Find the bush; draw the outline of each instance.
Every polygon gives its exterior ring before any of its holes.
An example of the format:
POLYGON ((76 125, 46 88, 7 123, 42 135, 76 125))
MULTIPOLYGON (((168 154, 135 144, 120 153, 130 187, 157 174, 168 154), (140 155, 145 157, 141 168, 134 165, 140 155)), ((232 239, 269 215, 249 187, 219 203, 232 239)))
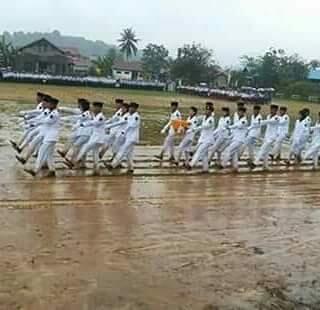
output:
POLYGON ((309 81, 298 81, 300 82, 295 82, 291 84, 285 88, 280 91, 284 93, 286 97, 292 97, 292 95, 298 95, 302 97, 303 99, 307 100, 309 96, 319 96, 320 98, 320 83, 313 82, 309 81))

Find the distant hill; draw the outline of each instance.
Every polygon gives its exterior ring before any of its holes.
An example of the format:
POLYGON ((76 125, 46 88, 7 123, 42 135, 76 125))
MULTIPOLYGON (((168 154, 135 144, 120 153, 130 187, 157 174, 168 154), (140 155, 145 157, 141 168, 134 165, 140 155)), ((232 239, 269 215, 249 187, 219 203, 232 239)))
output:
POLYGON ((5 31, 3 34, 8 41, 12 43, 16 47, 21 47, 27 44, 44 37, 51 42, 59 47, 73 47, 78 48, 81 54, 88 57, 97 56, 101 56, 105 55, 110 48, 114 48, 115 46, 98 40, 98 41, 87 40, 86 38, 82 37, 61 35, 60 31, 54 31, 50 33, 45 33, 37 32, 29 33, 31 32, 26 33, 22 31, 11 33, 5 31))

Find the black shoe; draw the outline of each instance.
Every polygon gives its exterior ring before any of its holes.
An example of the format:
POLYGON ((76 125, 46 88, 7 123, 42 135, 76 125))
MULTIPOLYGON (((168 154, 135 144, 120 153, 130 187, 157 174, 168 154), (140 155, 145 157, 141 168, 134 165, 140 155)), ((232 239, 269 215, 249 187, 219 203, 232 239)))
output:
POLYGON ((19 148, 17 144, 17 143, 12 140, 9 140, 10 143, 13 148, 20 154, 22 151, 23 150, 19 148))
POLYGON ((64 158, 66 159, 62 162, 70 169, 73 169, 74 168, 74 164, 67 158, 64 158))
POLYGON ((252 162, 251 162, 249 166, 250 169, 253 170, 258 166, 252 162))
POLYGON ((34 177, 36 176, 36 174, 33 170, 29 169, 24 169, 24 171, 34 177))
POLYGON ((159 155, 158 155, 153 156, 157 159, 158 159, 162 161, 163 160, 163 156, 159 155))
POLYGON ((60 150, 57 150, 57 153, 63 158, 67 157, 66 156, 66 153, 60 150))
POLYGON ((56 175, 55 171, 49 171, 48 175, 46 176, 49 177, 56 177, 56 175))
POLYGON ((134 174, 134 170, 133 169, 129 169, 127 172, 128 175, 133 175, 134 174))
POLYGON ((274 161, 274 155, 270 154, 269 153, 269 157, 271 161, 274 161))
POLYGON ((26 160, 23 158, 17 155, 16 158, 22 165, 25 165, 26 164, 26 160))

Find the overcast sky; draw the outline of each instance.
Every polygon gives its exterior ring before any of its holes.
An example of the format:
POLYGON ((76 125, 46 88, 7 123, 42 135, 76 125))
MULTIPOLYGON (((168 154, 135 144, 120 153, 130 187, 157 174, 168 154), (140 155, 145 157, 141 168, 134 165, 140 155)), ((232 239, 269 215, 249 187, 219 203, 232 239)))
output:
POLYGON ((150 42, 165 45, 174 56, 176 48, 186 43, 198 42, 213 50, 218 61, 222 65, 236 65, 241 54, 256 55, 271 47, 283 48, 290 52, 296 52, 308 59, 320 59, 320 0, 185 0, 33 0, 0 0, 1 4, 0 19, 0 30, 17 31, 52 31, 56 29, 64 34, 85 36, 87 38, 115 44, 122 29, 126 27, 133 27, 141 41, 139 45, 140 49, 150 42))

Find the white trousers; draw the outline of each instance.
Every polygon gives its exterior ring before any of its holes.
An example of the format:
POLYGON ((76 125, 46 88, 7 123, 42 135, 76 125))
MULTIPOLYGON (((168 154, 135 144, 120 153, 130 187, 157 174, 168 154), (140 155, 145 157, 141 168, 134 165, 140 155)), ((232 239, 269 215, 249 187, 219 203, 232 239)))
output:
POLYGON ((118 153, 121 147, 125 142, 125 136, 121 134, 117 136, 116 136, 114 141, 112 145, 112 151, 114 155, 118 153))
POLYGON ((29 160, 32 155, 36 152, 38 153, 42 144, 44 138, 42 134, 38 134, 38 135, 34 137, 34 139, 30 142, 29 147, 26 154, 25 159, 27 161, 29 160))
POLYGON ((95 170, 98 168, 99 164, 99 151, 101 147, 103 144, 102 143, 98 143, 95 141, 88 141, 87 143, 82 146, 78 155, 76 158, 76 161, 79 162, 84 160, 88 153, 92 151, 93 156, 94 170, 95 170))
POLYGON ((222 165, 223 167, 227 167, 230 160, 232 163, 232 167, 236 169, 238 169, 239 155, 241 151, 241 147, 242 147, 244 142, 243 141, 235 140, 236 141, 232 141, 230 145, 226 148, 222 154, 222 165))
POLYGON ((126 160, 129 169, 133 169, 133 164, 134 148, 136 144, 135 141, 125 141, 125 143, 120 147, 119 151, 112 162, 112 167, 114 168, 118 167, 123 160, 126 160))
POLYGON ((189 154, 191 151, 193 140, 193 136, 187 135, 183 138, 183 139, 178 147, 178 150, 176 160, 178 162, 180 161, 182 154, 184 154, 186 162, 188 162, 190 158, 190 156, 189 154))
POLYGON ((203 171, 208 171, 209 169, 209 159, 208 155, 210 146, 211 146, 211 142, 210 141, 206 141, 199 144, 195 153, 190 164, 191 167, 194 167, 201 159, 202 161, 202 167, 203 171))
POLYGON ((219 135, 209 149, 209 161, 211 161, 215 154, 216 153, 218 153, 218 158, 220 159, 221 154, 226 147, 228 146, 229 140, 225 135, 219 135))
POLYGON ((293 156, 300 157, 307 143, 308 137, 303 137, 295 139, 294 139, 291 145, 289 155, 289 161, 292 157, 293 156))
POLYGON ((47 165, 50 171, 55 171, 54 160, 54 154, 56 142, 43 142, 41 146, 39 150, 39 151, 35 165, 35 172, 37 173, 46 165, 47 165))
POLYGON ((32 141, 36 136, 40 134, 40 130, 39 128, 35 128, 31 130, 30 130, 27 134, 25 138, 23 140, 20 146, 20 148, 24 149, 28 144, 32 142, 32 141))
POLYGON ((257 155, 255 160, 255 164, 258 165, 261 161, 263 162, 263 166, 264 168, 268 168, 269 159, 269 155, 274 145, 276 138, 267 138, 269 139, 265 139, 257 155))
POLYGON ((276 139, 273 149, 271 153, 274 157, 280 156, 281 154, 282 147, 283 143, 285 140, 287 136, 287 134, 282 134, 280 135, 279 135, 276 139))
POLYGON ((249 160, 252 162, 253 162, 255 158, 255 149, 257 142, 257 138, 253 136, 248 136, 245 140, 245 141, 242 147, 241 153, 243 153, 247 147, 248 151, 249 160))
POLYGON ((309 158, 313 160, 313 164, 315 168, 318 168, 318 164, 320 152, 320 141, 314 143, 312 143, 308 149, 307 148, 306 152, 303 157, 304 160, 309 159, 309 158))
POLYGON ((174 157, 175 147, 175 135, 169 134, 168 134, 164 142, 161 153, 168 153, 170 157, 174 157))

